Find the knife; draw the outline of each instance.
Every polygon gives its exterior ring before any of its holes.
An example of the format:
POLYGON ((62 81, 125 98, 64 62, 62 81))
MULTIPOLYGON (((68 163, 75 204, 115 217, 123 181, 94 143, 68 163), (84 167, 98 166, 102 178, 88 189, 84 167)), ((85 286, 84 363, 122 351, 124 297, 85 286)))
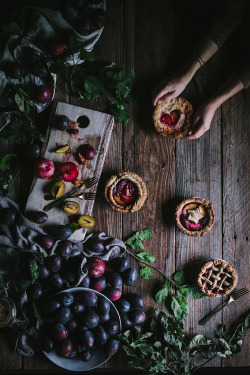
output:
POLYGON ((75 188, 61 197, 57 199, 45 206, 44 205, 43 211, 46 212, 50 211, 52 208, 57 206, 61 203, 67 198, 73 198, 75 193, 79 191, 82 188, 83 184, 84 183, 80 184, 75 188))

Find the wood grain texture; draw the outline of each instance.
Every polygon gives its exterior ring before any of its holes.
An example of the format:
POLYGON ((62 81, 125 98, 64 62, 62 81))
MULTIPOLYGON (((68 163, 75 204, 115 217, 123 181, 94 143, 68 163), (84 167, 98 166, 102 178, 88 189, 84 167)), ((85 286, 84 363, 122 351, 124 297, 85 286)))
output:
MULTIPOLYGON (((52 161, 56 169, 61 163, 68 162, 73 162, 77 164, 79 168, 79 173, 78 178, 84 181, 95 177, 99 181, 101 174, 113 127, 114 121, 113 117, 107 114, 64 103, 58 102, 56 108, 55 113, 52 114, 50 122, 48 142, 44 153, 44 157, 52 161), (89 124, 87 128, 80 128, 79 135, 72 135, 65 131, 60 131, 56 129, 54 125, 59 115, 65 115, 72 121, 77 121, 80 116, 86 116, 89 120, 89 124), (88 161, 83 165, 79 164, 78 154, 79 148, 83 144, 91 144, 97 152, 93 160, 88 161), (58 154, 54 151, 65 144, 70 145, 71 153, 58 154)), ((43 211, 44 207, 49 203, 44 197, 50 193, 51 188, 58 178, 53 176, 52 181, 44 180, 39 178, 35 178, 35 182, 32 190, 29 196, 26 207, 26 212, 33 211, 43 211)), ((54 224, 68 224, 68 216, 60 206, 49 210, 48 219, 44 227, 46 231, 46 226, 50 226, 54 224)), ((68 199, 77 202, 80 208, 79 214, 84 214, 91 215, 94 203, 94 200, 81 200, 80 198, 68 199)), ((87 230, 83 228, 76 231, 70 238, 73 240, 83 240, 87 230)), ((72 190, 72 183, 65 182, 66 188, 66 193, 72 190)), ((97 188, 97 184, 86 191, 96 192, 97 188)))

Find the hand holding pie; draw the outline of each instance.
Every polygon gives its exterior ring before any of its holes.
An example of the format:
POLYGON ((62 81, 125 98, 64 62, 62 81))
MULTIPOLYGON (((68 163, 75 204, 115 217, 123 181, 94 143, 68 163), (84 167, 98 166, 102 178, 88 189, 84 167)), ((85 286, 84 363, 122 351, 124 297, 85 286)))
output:
POLYGON ((120 172, 118 175, 114 175, 110 177, 105 186, 105 197, 107 201, 111 206, 115 210, 119 212, 125 213, 130 212, 134 212, 140 209, 143 205, 147 197, 146 185, 144 181, 141 177, 134 173, 129 171, 124 172, 120 172))
POLYGON ((192 106, 185 98, 179 97, 157 105, 154 110, 153 116, 154 124, 157 132, 161 135, 165 137, 174 138, 184 138, 191 124, 191 117, 193 110, 192 106))

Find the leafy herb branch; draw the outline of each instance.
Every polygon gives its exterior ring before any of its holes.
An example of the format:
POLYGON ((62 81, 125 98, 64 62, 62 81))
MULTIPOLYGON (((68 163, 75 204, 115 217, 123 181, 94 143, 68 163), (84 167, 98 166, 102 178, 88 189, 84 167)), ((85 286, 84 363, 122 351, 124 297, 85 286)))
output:
POLYGON ((226 327, 222 324, 215 333, 216 343, 207 338, 203 335, 199 334, 192 338, 185 334, 183 323, 178 319, 172 317, 168 317, 163 311, 156 310, 155 315, 150 322, 148 331, 140 334, 137 329, 127 331, 120 335, 125 353, 130 358, 129 365, 134 368, 142 370, 148 374, 166 374, 189 375, 199 368, 203 366, 216 357, 231 358, 240 352, 249 327, 250 318, 250 314, 245 318, 243 322, 239 323, 229 339, 225 334, 226 327), (198 356, 205 359, 202 365, 197 366, 193 363, 198 356))
MULTIPOLYGON (((162 271, 152 265, 155 260, 154 255, 148 252, 143 251, 136 254, 127 249, 127 252, 138 261, 147 265, 148 267, 141 268, 140 272, 140 276, 145 279, 151 279, 152 275, 151 268, 158 272, 162 275, 165 280, 164 287, 157 292, 155 296, 155 299, 158 303, 162 303, 169 295, 172 290, 176 289, 183 295, 171 295, 171 307, 173 311, 175 317, 182 320, 185 320, 188 314, 188 302, 186 298, 199 299, 204 297, 204 295, 195 284, 191 284, 186 278, 184 273, 182 270, 178 271, 171 277, 166 276, 162 271)), ((138 231, 131 237, 126 240, 125 243, 127 245, 135 251, 139 251, 144 250, 143 241, 150 239, 153 235, 153 230, 149 229, 138 231)))

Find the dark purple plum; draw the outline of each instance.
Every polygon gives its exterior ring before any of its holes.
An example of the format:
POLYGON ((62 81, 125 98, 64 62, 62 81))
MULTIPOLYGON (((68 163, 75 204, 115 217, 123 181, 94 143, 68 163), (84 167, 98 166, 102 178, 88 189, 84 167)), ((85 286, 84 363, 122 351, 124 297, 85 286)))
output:
POLYGON ((101 276, 101 277, 94 279, 91 280, 90 284, 90 288, 95 290, 99 292, 101 292, 105 289, 107 285, 106 281, 106 277, 105 276, 101 276))
POLYGON ((35 96, 35 98, 38 102, 43 103, 49 103, 52 98, 52 93, 49 87, 42 85, 41 86, 37 86, 35 96))
POLYGON ((132 268, 127 268, 122 274, 122 278, 125 285, 129 286, 133 286, 135 283, 137 279, 137 273, 136 269, 132 268))
POLYGON ((123 330, 127 330, 131 328, 133 325, 133 324, 126 313, 121 315, 122 328, 123 330))
POLYGON ((52 272, 58 272, 62 267, 62 258, 58 255, 52 255, 46 259, 48 267, 52 272))
POLYGON ((127 300, 123 299, 120 299, 116 304, 116 306, 119 312, 122 313, 128 313, 126 312, 130 311, 130 304, 127 300))
POLYGON ((115 260, 115 268, 116 272, 124 272, 129 266, 129 259, 126 257, 121 257, 123 258, 119 258, 115 260))
POLYGON ((46 222, 48 218, 48 216, 45 212, 41 211, 35 211, 33 212, 32 212, 30 216, 31 216, 32 221, 33 221, 38 224, 42 224, 46 222))
POLYGON ((104 290, 104 293, 107 297, 108 298, 113 302, 118 300, 121 296, 121 291, 120 289, 116 289, 111 287, 109 287, 104 290))
POLYGON ((100 325, 93 330, 94 339, 95 341, 95 345, 100 346, 106 344, 107 341, 109 337, 107 333, 104 328, 100 325))
POLYGON ((104 315, 99 315, 100 320, 100 324, 106 323, 106 322, 110 320, 110 314, 108 313, 104 315))
POLYGON ((62 242, 61 240, 56 249, 56 253, 62 257, 64 257, 66 258, 70 256, 72 252, 72 248, 73 246, 71 241, 67 240, 63 240, 62 242))
POLYGON ((72 306, 71 307, 72 311, 77 314, 81 314, 85 309, 85 305, 83 303, 79 302, 74 302, 72 306))
POLYGON ((89 328, 89 329, 94 328, 99 324, 100 320, 99 316, 93 311, 84 311, 82 315, 82 321, 85 326, 89 328))
POLYGON ((64 325, 58 323, 52 327, 52 332, 53 338, 57 341, 62 341, 66 339, 68 335, 68 332, 64 325))
POLYGON ((31 70, 32 74, 39 78, 44 79, 48 78, 50 74, 49 73, 46 63, 42 61, 36 61, 32 66, 31 70))
POLYGON ((93 356, 93 351, 90 347, 89 349, 85 349, 81 354, 81 358, 83 362, 87 362, 91 360, 93 356))
POLYGON ((0 222, 5 225, 9 226, 15 224, 15 223, 17 219, 17 212, 15 208, 10 207, 8 208, 2 208, 0 212, 0 222))
POLYGON ((29 286, 28 293, 28 297, 32 300, 37 300, 41 298, 43 294, 43 288, 41 284, 40 283, 36 283, 29 286))
POLYGON ((35 144, 27 146, 26 150, 25 151, 25 156, 28 158, 26 159, 36 160, 38 159, 41 153, 41 149, 39 145, 35 144))
POLYGON ((46 231, 54 238, 58 240, 65 240, 69 238, 72 234, 72 229, 67 225, 59 224, 55 224, 51 226, 46 228, 46 231))
POLYGON ((48 353, 51 352, 54 348, 54 341, 48 336, 43 336, 40 338, 40 342, 41 348, 42 350, 48 353))
POLYGON ((47 235, 41 235, 36 238, 37 242, 42 248, 46 250, 50 250, 53 247, 54 243, 54 239, 47 235))
POLYGON ((113 336, 119 333, 120 329, 119 324, 117 321, 112 320, 108 321, 108 322, 104 324, 104 328, 108 335, 113 336))
POLYGON ((97 309, 98 313, 102 314, 100 315, 105 315, 109 313, 110 311, 110 302, 105 298, 102 297, 98 299, 97 305, 97 309))
POLYGON ((42 264, 38 267, 40 267, 39 275, 40 279, 42 279, 43 280, 48 278, 51 272, 50 271, 46 265, 44 264, 42 264))
POLYGON ((62 288, 64 284, 64 280, 62 278, 60 274, 56 273, 52 273, 49 277, 48 282, 49 280, 49 285, 50 285, 52 289, 58 290, 62 288))
POLYGON ((86 331, 81 331, 79 334, 79 340, 81 344, 88 348, 92 348, 94 345, 95 341, 93 333, 89 330, 84 330, 86 331))
POLYGON ((117 272, 111 272, 107 274, 107 280, 108 282, 111 286, 112 287, 116 289, 121 287, 122 285, 123 280, 122 279, 121 275, 117 272))
POLYGON ((105 250, 104 241, 94 238, 92 239, 91 239, 87 242, 86 246, 91 252, 98 253, 98 254, 103 252, 105 250))
POLYGON ((57 123, 57 129, 61 131, 67 130, 69 126, 69 118, 67 116, 63 115, 59 116, 57 123))
POLYGON ((112 356, 117 353, 117 352, 119 348, 119 341, 115 339, 109 339, 104 348, 105 352, 108 356, 112 356))
POLYGON ((59 301, 55 299, 51 299, 47 301, 46 302, 45 304, 46 310, 48 313, 52 313, 59 309, 60 307, 61 309, 61 305, 59 301))
POLYGON ((74 301, 74 297, 73 294, 68 292, 69 293, 64 293, 60 295, 60 301, 63 307, 64 306, 66 307, 72 305, 74 301))
POLYGON ((95 307, 97 303, 98 299, 98 298, 96 293, 92 291, 85 291, 81 293, 80 298, 81 302, 86 306, 91 307, 95 307))
POLYGON ((73 350, 73 345, 71 340, 69 339, 65 339, 67 340, 62 341, 60 344, 59 352, 61 356, 68 358, 71 354, 73 350))
POLYGON ((62 307, 57 313, 57 317, 56 319, 58 323, 65 324, 71 319, 71 311, 69 307, 62 307))
POLYGON ((137 310, 138 309, 143 309, 144 305, 144 300, 142 296, 139 294, 135 293, 130 295, 129 296, 128 298, 130 302, 132 308, 137 310))
POLYGON ((65 281, 69 283, 71 283, 75 281, 75 272, 74 272, 69 269, 64 269, 62 272, 62 276, 65 281))
POLYGON ((135 324, 139 324, 144 322, 145 320, 145 313, 141 310, 133 310, 135 311, 130 311, 129 313, 129 317, 131 321, 135 324))
POLYGON ((87 275, 81 282, 79 285, 81 287, 89 288, 90 284, 90 277, 87 275))
POLYGON ((66 328, 70 331, 71 331, 75 330, 78 326, 78 324, 74 317, 73 318, 72 317, 66 325, 66 328))

